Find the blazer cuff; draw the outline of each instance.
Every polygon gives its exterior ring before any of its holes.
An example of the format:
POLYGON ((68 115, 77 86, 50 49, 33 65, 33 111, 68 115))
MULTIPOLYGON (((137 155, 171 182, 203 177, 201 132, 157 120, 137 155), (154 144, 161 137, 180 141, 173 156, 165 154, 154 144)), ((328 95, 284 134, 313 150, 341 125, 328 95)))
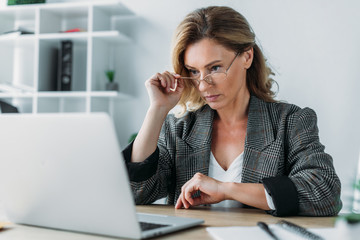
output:
POLYGON ((275 210, 271 210, 267 211, 269 214, 280 217, 284 216, 288 216, 297 215, 299 206, 297 190, 294 184, 288 176, 277 176, 275 177, 265 178, 262 180, 264 186, 266 190, 272 198, 273 202, 275 206, 275 210))
POLYGON ((147 158, 142 162, 139 162, 135 163, 131 162, 131 159, 133 143, 132 141, 122 152, 125 162, 129 177, 130 181, 137 182, 145 181, 151 177, 156 173, 157 169, 159 154, 159 148, 157 147, 154 153, 153 153, 147 158))

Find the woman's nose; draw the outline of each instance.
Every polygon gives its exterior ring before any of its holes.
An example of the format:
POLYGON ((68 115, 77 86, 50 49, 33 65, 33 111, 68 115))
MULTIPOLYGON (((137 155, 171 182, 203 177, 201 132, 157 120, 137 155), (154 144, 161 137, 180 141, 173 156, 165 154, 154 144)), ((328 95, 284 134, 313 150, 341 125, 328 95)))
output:
POLYGON ((201 79, 198 86, 198 90, 202 92, 202 91, 206 91, 210 86, 211 88, 211 86, 205 79, 201 79))

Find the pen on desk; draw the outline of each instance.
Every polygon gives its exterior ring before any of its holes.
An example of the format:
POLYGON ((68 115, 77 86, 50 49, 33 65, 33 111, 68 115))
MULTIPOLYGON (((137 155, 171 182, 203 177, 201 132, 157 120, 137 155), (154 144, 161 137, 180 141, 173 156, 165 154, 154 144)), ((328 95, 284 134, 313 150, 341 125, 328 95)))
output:
POLYGON ((261 222, 261 221, 256 224, 270 236, 275 240, 279 240, 279 239, 270 229, 268 225, 264 222, 261 222))
POLYGON ((305 238, 313 240, 324 240, 324 238, 309 231, 303 227, 300 226, 291 222, 284 220, 282 220, 277 223, 277 224, 281 226, 283 228, 290 231, 298 234, 305 238))

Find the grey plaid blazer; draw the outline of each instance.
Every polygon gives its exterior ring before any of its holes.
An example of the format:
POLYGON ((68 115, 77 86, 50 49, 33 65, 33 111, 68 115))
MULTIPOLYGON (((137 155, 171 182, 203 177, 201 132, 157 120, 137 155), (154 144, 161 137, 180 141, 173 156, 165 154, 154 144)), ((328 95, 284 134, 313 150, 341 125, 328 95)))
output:
MULTIPOLYGON (((324 152, 324 146, 319 142, 316 113, 308 108, 302 109, 294 105, 283 103, 267 103, 251 95, 250 103, 242 173, 242 183, 263 183, 265 188, 272 197, 276 210, 267 212, 273 215, 278 216, 296 215, 327 216, 335 215, 340 211, 342 204, 340 198, 341 183, 334 169, 331 156, 324 152)), ((198 172, 208 175, 211 146, 211 141, 214 111, 207 105, 194 112, 190 112, 182 118, 177 118, 169 114, 164 122, 158 142, 158 149, 142 163, 130 163, 132 143, 123 151, 136 204, 149 204, 158 199, 167 197, 167 204, 175 204, 181 191, 181 187, 198 172)))

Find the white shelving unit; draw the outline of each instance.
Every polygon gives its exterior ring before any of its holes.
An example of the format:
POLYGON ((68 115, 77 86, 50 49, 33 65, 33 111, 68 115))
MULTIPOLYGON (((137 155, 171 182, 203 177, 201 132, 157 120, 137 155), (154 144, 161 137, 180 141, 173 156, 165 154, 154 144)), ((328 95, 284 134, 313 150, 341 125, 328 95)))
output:
POLYGON ((121 47, 131 43, 131 39, 123 33, 118 24, 122 17, 130 17, 134 14, 118 1, 112 0, 101 1, 43 4, 38 4, 11 6, 0 9, 0 33, 23 27, 33 30, 34 34, 18 35, 0 35, 0 99, 4 99, 16 106, 21 113, 76 112, 88 112, 105 111, 113 114, 114 101, 129 98, 127 94, 121 92, 121 72, 126 71, 126 67, 120 65, 122 56, 118 54, 121 47), (54 91, 54 85, 57 81, 57 50, 64 39, 73 41, 72 91, 54 91), (106 80, 105 71, 110 69, 115 71, 115 80, 120 86, 120 91, 105 91, 106 80), (63 33, 64 30, 79 28, 84 32, 63 33))

